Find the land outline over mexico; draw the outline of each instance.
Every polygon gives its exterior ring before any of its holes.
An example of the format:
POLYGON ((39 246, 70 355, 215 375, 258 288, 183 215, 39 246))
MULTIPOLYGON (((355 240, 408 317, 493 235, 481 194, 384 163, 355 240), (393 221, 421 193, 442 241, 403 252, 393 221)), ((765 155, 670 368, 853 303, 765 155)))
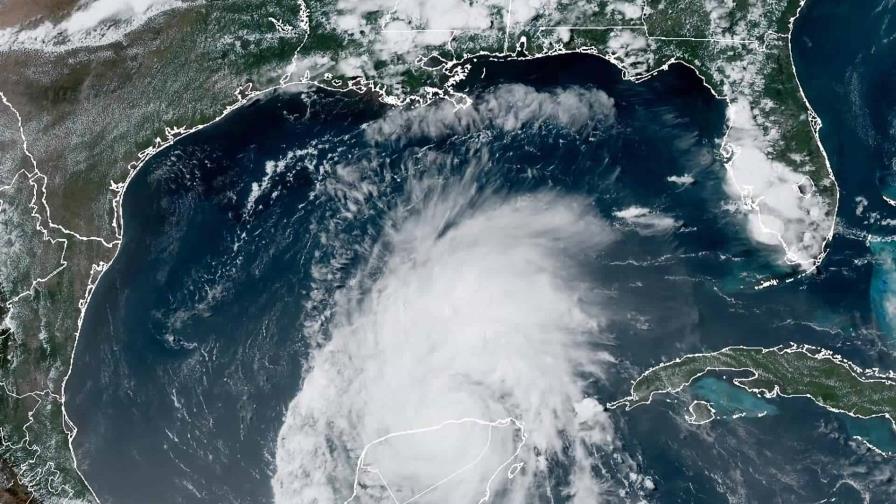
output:
MULTIPOLYGON (((333 12, 338 12, 341 2, 300 2, 298 18, 294 25, 271 18, 278 32, 293 35, 300 34, 302 39, 292 56, 289 66, 277 83, 257 90, 250 84, 239 86, 234 99, 217 117, 197 125, 169 127, 128 166, 123 181, 110 183, 112 213, 111 234, 80 234, 62 227, 55 228, 49 212, 54 206, 43 190, 40 201, 47 214, 38 218, 38 227, 45 219, 48 224, 45 240, 51 245, 63 240, 94 242, 114 250, 111 259, 85 250, 89 267, 85 290, 78 292, 76 328, 73 341, 67 343, 73 351, 63 350, 57 361, 37 373, 65 371, 58 393, 49 386, 46 390, 56 394, 64 415, 65 384, 73 362, 74 352, 86 308, 102 274, 114 259, 124 235, 121 202, 128 184, 144 163, 179 139, 216 122, 247 103, 277 90, 289 91, 294 87, 310 86, 335 91, 352 91, 375 94, 383 103, 398 107, 423 106, 435 100, 447 99, 459 107, 469 106, 469 98, 456 89, 470 69, 470 62, 478 58, 511 59, 531 59, 566 54, 587 54, 606 59, 618 67, 627 80, 644 81, 676 62, 691 67, 715 96, 725 100, 729 108, 747 109, 741 116, 729 118, 729 126, 719 148, 732 180, 732 196, 740 200, 743 209, 752 219, 758 236, 772 237, 765 244, 784 251, 784 263, 796 265, 801 272, 811 271, 821 262, 833 232, 837 201, 836 182, 818 137, 820 122, 808 103, 795 75, 789 41, 793 23, 805 2, 780 3, 782 16, 789 9, 795 11, 786 17, 787 34, 777 32, 765 25, 749 38, 725 37, 685 37, 650 35, 648 2, 629 2, 640 7, 640 14, 634 17, 634 23, 602 26, 550 26, 530 34, 515 21, 512 1, 508 2, 503 14, 505 22, 494 41, 487 30, 477 49, 472 38, 459 54, 445 49, 445 43, 423 46, 411 61, 393 60, 393 55, 377 61, 386 62, 383 73, 338 73, 339 57, 331 63, 309 64, 327 49, 319 52, 320 36, 329 33, 325 25, 333 26, 333 19, 325 19, 322 4, 332 4, 333 12), (805 251, 787 235, 792 229, 778 228, 763 219, 763 211, 777 212, 776 206, 765 206, 769 196, 752 185, 738 181, 738 142, 752 142, 757 138, 768 143, 758 123, 765 119, 760 95, 756 104, 739 102, 734 94, 726 93, 719 77, 697 62, 687 60, 687 50, 656 46, 646 50, 634 34, 642 31, 647 44, 718 44, 724 47, 719 53, 736 59, 743 52, 727 46, 748 47, 764 57, 774 53, 781 57, 781 38, 786 36, 786 71, 793 74, 789 84, 807 118, 800 122, 803 134, 810 131, 811 145, 800 144, 793 152, 781 154, 781 160, 796 152, 796 157, 808 160, 809 169, 784 179, 806 202, 816 196, 828 206, 819 216, 825 225, 813 231, 814 240, 805 251), (555 40, 542 36, 548 29, 556 35, 564 31, 589 33, 588 37, 555 40), (444 62, 428 70, 425 65, 439 59, 444 62), (650 60, 645 68, 638 65, 638 58, 650 60), (519 50, 537 48, 541 49, 529 54, 519 50), (620 40, 629 44, 616 47, 620 40), (801 176, 812 183, 803 184, 801 176)), ((59 267, 49 276, 34 279, 28 292, 44 287, 69 264, 62 256, 59 267)), ((66 435, 72 459, 71 441, 77 430, 72 425, 66 435)), ((464 36, 452 34, 446 45, 460 44, 464 36)), ((363 50, 372 55, 380 54, 371 41, 363 50)), ((422 29, 412 32, 416 34, 445 31, 422 29)), ((761 152, 772 147, 748 149, 749 153, 761 152)), ((25 299, 25 293, 15 295, 18 303, 25 299)), ((771 162, 776 156, 761 154, 771 162)), ((384 23, 382 33, 406 33, 400 31, 386 32, 384 23)), ((353 37, 345 37, 351 44, 356 44, 353 37)), ((600 3, 609 10, 610 1, 600 3)), ((22 141, 28 141, 22 128, 22 141)))

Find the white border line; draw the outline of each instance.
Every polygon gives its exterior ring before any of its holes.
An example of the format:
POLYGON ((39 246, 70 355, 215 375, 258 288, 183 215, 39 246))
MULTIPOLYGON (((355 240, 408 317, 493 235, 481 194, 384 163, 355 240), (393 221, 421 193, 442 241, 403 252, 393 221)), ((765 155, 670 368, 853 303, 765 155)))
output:
MULTIPOLYGON (((716 97, 725 99, 730 108, 731 103, 727 97, 721 97, 708 84, 698 69, 684 61, 672 58, 659 67, 643 75, 632 75, 622 61, 593 47, 557 51, 547 50, 535 56, 516 57, 508 53, 512 0, 508 0, 508 8, 505 14, 505 46, 503 54, 483 52, 464 55, 463 59, 450 62, 444 67, 454 70, 445 86, 441 89, 427 88, 423 89, 424 97, 408 96, 401 98, 390 95, 383 86, 364 78, 351 79, 342 88, 343 81, 326 74, 323 79, 331 81, 331 85, 311 80, 308 72, 298 80, 291 80, 298 63, 299 53, 310 33, 309 12, 303 0, 297 0, 300 6, 299 27, 306 35, 297 48, 287 69, 279 84, 254 92, 250 84, 235 91, 237 100, 211 121, 191 127, 165 128, 165 139, 157 138, 152 146, 140 152, 137 160, 129 165, 126 179, 121 183, 111 182, 110 187, 116 195, 113 199, 113 226, 118 240, 110 242, 98 237, 84 237, 54 224, 49 220, 49 209, 44 202, 50 227, 76 239, 100 241, 104 246, 117 249, 108 263, 101 262, 92 266, 90 280, 83 299, 79 303, 80 313, 68 370, 63 380, 60 400, 69 430, 69 446, 76 471, 90 488, 77 466, 72 443, 77 431, 65 412, 65 385, 71 372, 86 308, 98 282, 119 251, 123 234, 122 199, 128 185, 138 171, 152 156, 170 146, 174 141, 215 123, 250 101, 264 94, 296 85, 305 85, 337 91, 375 92, 383 103, 399 106, 414 102, 419 106, 440 98, 445 98, 462 107, 470 104, 464 95, 459 96, 452 87, 466 76, 470 60, 479 56, 504 57, 511 59, 531 59, 562 54, 590 54, 604 58, 622 70, 624 79, 640 83, 675 63, 680 63, 692 68, 716 97)), ((804 104, 810 116, 810 123, 817 147, 821 150, 831 181, 837 186, 827 155, 817 134, 822 124, 806 99, 795 70, 791 44, 791 36, 794 22, 805 4, 805 0, 801 0, 797 12, 790 20, 787 37, 792 69, 804 104)), ((836 191, 837 196, 834 203, 831 229, 823 242, 820 255, 812 261, 811 267, 799 275, 800 277, 816 269, 825 256, 836 225, 836 214, 840 193, 836 191)), ((698 39, 650 36, 645 22, 643 28, 648 39, 665 40, 691 40, 708 42, 758 44, 758 41, 727 39, 698 39)), ((297 29, 278 20, 271 19, 279 31, 284 32, 297 29)), ((613 29, 622 27, 543 27, 543 29, 613 29)), ((756 286, 762 288, 779 283, 775 278, 756 286)), ((780 234, 779 239, 786 254, 791 255, 780 234)), ((46 178, 38 172, 45 188, 46 178)), ((52 241, 65 239, 46 236, 52 241)), ((785 282, 791 282, 796 277, 789 277, 785 282)), ((4 95, 3 102, 13 109, 6 100, 4 95)), ((642 9, 642 23, 646 13, 642 9)), ((727 137, 727 131, 723 143, 724 147, 727 137)), ((22 140, 27 142, 22 131, 22 140)))

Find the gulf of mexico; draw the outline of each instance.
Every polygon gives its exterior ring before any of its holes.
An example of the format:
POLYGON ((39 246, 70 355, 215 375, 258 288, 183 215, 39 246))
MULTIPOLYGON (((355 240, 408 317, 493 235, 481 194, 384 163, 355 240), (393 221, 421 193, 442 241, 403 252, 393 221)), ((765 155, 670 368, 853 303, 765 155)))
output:
MULTIPOLYGON (((733 344, 772 345, 795 341, 838 347, 869 363, 866 341, 850 342, 843 335, 862 326, 868 303, 853 296, 868 285, 854 282, 853 243, 833 249, 825 273, 778 289, 754 292, 754 281, 774 269, 745 237, 736 216, 724 210, 723 167, 714 154, 724 130, 724 102, 713 98, 693 71, 679 64, 641 84, 623 80, 618 69, 596 56, 571 55, 526 61, 480 61, 472 73, 471 92, 487 94, 497 84, 520 83, 542 91, 573 86, 601 89, 613 99, 615 123, 583 136, 540 123, 509 132, 493 127, 442 139, 369 143, 362 125, 382 117, 383 108, 362 96, 323 94, 278 94, 258 100, 153 157, 131 181, 124 198, 125 239, 118 256, 99 284, 87 312, 67 393, 69 414, 79 429, 74 446, 84 473, 104 502, 270 502, 276 438, 287 406, 299 390, 308 355, 325 342, 331 307, 343 288, 367 262, 392 210, 400 207, 408 179, 437 174, 449 183, 469 165, 483 162, 482 181, 510 194, 550 190, 589 198, 599 216, 611 221, 623 238, 594 263, 593 273, 607 292, 619 369, 588 392, 600 397, 621 397, 635 373, 666 357, 733 344), (618 216, 636 207, 675 223, 663 232, 646 231, 618 216), (668 177, 692 175, 697 183, 682 189, 668 177), (439 156, 452 162, 426 164, 439 156), (834 329, 817 330, 820 321, 834 329)), ((686 438, 687 428, 646 411, 616 422, 627 447, 662 483, 655 498, 674 503, 689 486, 706 499, 724 498, 713 479, 737 470, 738 458, 719 455, 710 468, 702 465, 709 440, 686 438)), ((792 443, 773 443, 777 433, 761 425, 713 424, 734 446, 752 440, 770 448, 758 456, 757 470, 770 470, 811 450, 817 440, 796 421, 785 424, 792 443)), ((828 488, 802 473, 812 491, 823 496, 828 488)))

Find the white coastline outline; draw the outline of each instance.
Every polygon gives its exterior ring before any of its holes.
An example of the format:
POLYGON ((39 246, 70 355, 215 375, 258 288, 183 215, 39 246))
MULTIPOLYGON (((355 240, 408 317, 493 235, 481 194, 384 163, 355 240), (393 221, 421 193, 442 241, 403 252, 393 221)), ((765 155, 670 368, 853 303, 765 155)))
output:
MULTIPOLYGON (((385 86, 363 77, 352 78, 341 87, 344 81, 327 73, 321 81, 311 80, 308 70, 299 80, 291 80, 298 63, 299 53, 310 35, 309 11, 303 0, 297 0, 300 8, 299 25, 305 35, 293 55, 285 73, 278 84, 259 90, 253 90, 251 82, 233 92, 237 100, 229 105, 216 117, 208 122, 193 126, 165 127, 165 138, 157 137, 151 146, 137 153, 137 159, 129 164, 123 182, 110 181, 110 188, 115 194, 113 201, 113 227, 117 239, 111 242, 99 237, 84 237, 52 223, 49 217, 49 208, 43 200, 50 227, 80 240, 97 240, 107 247, 116 249, 111 259, 91 266, 91 274, 84 296, 79 302, 79 317, 68 369, 62 381, 61 395, 57 397, 63 410, 64 428, 68 435, 70 452, 74 468, 97 502, 101 502, 79 469, 72 442, 78 430, 65 412, 65 386, 71 373, 85 312, 97 284, 117 255, 123 239, 123 220, 121 203, 128 184, 149 159, 183 137, 214 124, 250 101, 262 95, 292 86, 310 86, 339 92, 350 91, 374 93, 386 105, 401 106, 412 102, 421 107, 440 97, 451 101, 459 108, 470 105, 469 98, 454 90, 453 86, 465 77, 471 60, 481 57, 505 58, 509 60, 523 60, 567 54, 586 54, 603 58, 621 70, 623 79, 641 83, 678 62, 691 68, 715 97, 725 100, 728 107, 732 104, 728 97, 718 95, 697 68, 683 60, 673 57, 658 67, 642 75, 632 75, 624 63, 613 55, 604 53, 595 47, 585 47, 572 50, 548 50, 536 55, 516 56, 507 52, 506 47, 504 53, 486 52, 464 54, 463 58, 446 63, 445 68, 451 67, 454 71, 446 72, 450 77, 444 86, 438 89, 429 87, 422 90, 423 97, 416 95, 400 98, 390 95, 385 86), (328 79, 332 85, 325 84, 328 79)), ((826 152, 817 134, 822 124, 806 98, 798 77, 793 59, 791 37, 794 23, 807 0, 800 0, 797 11, 790 20, 788 34, 766 33, 787 37, 792 72, 808 114, 816 145, 822 153, 829 177, 835 188, 831 227, 822 244, 819 256, 810 261, 811 267, 783 280, 785 284, 814 271, 826 255, 836 227, 836 214, 839 203, 839 189, 826 152)), ((647 13, 642 10, 642 20, 647 38, 661 40, 688 40, 725 43, 744 43, 765 44, 758 41, 739 41, 723 39, 700 39, 650 36, 643 18, 647 13)), ((792 254, 780 234, 762 225, 761 212, 756 208, 760 226, 766 231, 776 235, 785 253, 785 260, 790 264, 798 264, 787 260, 792 254)), ((296 28, 272 18, 277 30, 283 33, 296 28)), ((756 285, 756 290, 780 283, 776 277, 756 285)), ((19 117, 22 140, 27 144, 19 115, 3 96, 3 100, 19 117)), ((722 150, 727 143, 730 126, 722 140, 722 150)), ((47 236, 46 240, 53 242, 64 239, 47 236)), ((509 11, 505 30, 509 36, 509 11)), ((581 29, 599 29, 602 27, 581 27, 581 29)), ((39 173, 45 188, 46 178, 39 173)))
MULTIPOLYGON (((832 412, 844 414, 859 419, 885 418, 889 420, 894 434, 896 434, 896 412, 889 412, 864 415, 830 406, 810 394, 785 394, 777 384, 770 390, 750 386, 746 383, 759 377, 759 373, 751 367, 724 367, 708 366, 680 386, 650 391, 646 400, 635 392, 635 387, 640 379, 661 368, 671 366, 689 358, 698 357, 713 357, 725 352, 740 350, 751 351, 759 351, 763 353, 775 352, 781 355, 792 353, 800 353, 818 360, 827 360, 846 369, 854 378, 864 383, 886 383, 896 388, 896 371, 882 371, 878 368, 862 368, 829 350, 810 345, 791 343, 790 346, 781 345, 773 347, 730 346, 714 352, 697 353, 687 354, 670 361, 664 362, 650 368, 639 375, 632 383, 629 396, 607 404, 607 409, 616 409, 624 405, 624 411, 629 411, 637 407, 651 404, 655 396, 666 394, 676 395, 689 386, 696 380, 710 372, 718 371, 741 372, 750 372, 752 376, 731 379, 730 382, 742 389, 761 397, 769 399, 780 397, 785 398, 808 398, 820 407, 832 412)), ((875 448, 878 453, 890 457, 896 457, 896 452, 892 453, 875 448)))
POLYGON ((686 422, 693 425, 701 425, 706 424, 716 419, 716 412, 711 403, 701 400, 695 400, 688 406, 688 410, 684 417, 686 422), (710 417, 702 420, 696 420, 697 416, 693 408, 698 404, 704 405, 709 409, 710 417))
MULTIPOLYGON (((41 241, 48 241, 52 244, 62 243, 62 248, 58 266, 48 274, 33 280, 27 289, 11 297, 5 304, 9 307, 35 292, 39 285, 48 281, 68 266, 66 258, 69 239, 84 241, 96 241, 108 248, 114 248, 120 241, 108 242, 102 238, 81 235, 52 222, 49 206, 46 201, 46 191, 47 177, 40 172, 37 162, 29 149, 21 114, 12 104, 4 93, 0 90, 0 101, 16 118, 22 151, 30 165, 30 169, 23 168, 16 172, 8 185, 0 186, 0 192, 11 189, 20 176, 25 176, 32 187, 32 198, 29 204, 31 211, 30 217, 36 219, 36 229, 43 237, 41 241), (62 233, 64 237, 54 237, 50 235, 50 229, 62 233), (42 225, 45 220, 49 227, 42 225)), ((23 446, 36 454, 24 466, 34 462, 41 453, 40 445, 31 444, 30 434, 27 429, 34 421, 34 414, 43 402, 42 396, 46 396, 48 401, 59 400, 63 413, 63 431, 68 434, 71 423, 64 410, 64 383, 68 376, 68 372, 60 387, 62 394, 57 394, 48 387, 43 390, 21 393, 10 389, 6 383, 0 382, 6 394, 18 399, 29 397, 36 399, 38 403, 28 413, 29 420, 22 428, 25 435, 18 447, 23 446)), ((47 486, 58 485, 60 474, 52 461, 45 466, 34 470, 33 476, 19 466, 14 469, 17 479, 27 488, 31 488, 31 482, 41 479, 48 470, 51 474, 47 486)), ((6 440, 4 432, 0 428, 0 442, 5 447, 12 447, 6 440)), ((80 477, 92 494, 96 497, 86 480, 78 471, 80 477)), ((83 309, 79 301, 79 331, 83 309)), ((92 291, 93 286, 89 282, 88 291, 92 291)), ((92 264, 91 277, 96 267, 92 264)))
MULTIPOLYGON (((380 478, 393 500, 395 504, 409 504, 457 476, 479 462, 491 444, 492 432, 494 428, 502 428, 512 425, 519 431, 520 440, 514 453, 503 462, 491 475, 486 484, 483 497, 477 503, 483 504, 490 499, 491 486, 497 475, 515 459, 519 456, 527 438, 524 426, 521 422, 512 417, 491 421, 468 417, 459 419, 447 420, 433 426, 396 432, 385 435, 366 444, 357 460, 352 495, 342 504, 349 504, 357 497, 360 475, 362 470, 374 473, 380 478), (475 459, 439 481, 421 491, 405 501, 399 501, 394 494, 383 476, 376 470, 364 465, 364 459, 369 449, 375 445, 395 437, 430 432, 439 430, 448 425, 454 425, 472 423, 489 427, 488 438, 486 444, 475 459)), ((521 462, 512 466, 508 473, 508 479, 512 479, 521 468, 523 463, 521 462)))

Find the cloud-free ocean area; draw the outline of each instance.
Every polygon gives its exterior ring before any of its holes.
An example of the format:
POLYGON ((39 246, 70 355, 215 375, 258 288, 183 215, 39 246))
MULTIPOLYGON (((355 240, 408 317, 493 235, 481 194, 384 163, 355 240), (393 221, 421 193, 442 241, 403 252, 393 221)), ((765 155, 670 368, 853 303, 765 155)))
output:
POLYGON ((793 342, 827 347, 864 366, 893 369, 890 278, 881 259, 893 210, 881 197, 887 178, 870 168, 886 155, 883 122, 873 118, 865 131, 851 117, 872 94, 827 84, 849 58, 863 89, 874 89, 886 64, 860 39, 835 49, 825 27, 835 18, 844 31, 861 31, 873 16, 843 18, 839 9, 810 1, 794 32, 794 57, 806 94, 824 123, 822 138, 841 188, 841 226, 819 271, 773 288, 755 289, 768 277, 794 278, 775 247, 758 245, 747 235, 741 210, 725 191, 725 167, 718 154, 725 131, 725 101, 713 96, 693 70, 679 63, 641 83, 625 81, 619 69, 597 56, 568 55, 532 60, 477 60, 464 85, 472 104, 462 110, 443 100, 418 109, 392 109, 365 95, 292 89, 261 97, 153 156, 133 178, 124 196, 124 242, 90 300, 66 392, 68 413, 78 430, 73 447, 83 473, 104 503, 169 503, 515 502, 718 502, 815 501, 835 496, 844 502, 892 502, 892 462, 852 437, 889 440, 884 422, 858 422, 822 410, 807 400, 759 399, 723 381, 704 381, 687 397, 668 396, 626 413, 603 406, 626 395, 633 377, 665 359, 731 345, 771 346, 793 342), (684 421, 691 398, 708 401, 722 414, 703 426, 684 421))

